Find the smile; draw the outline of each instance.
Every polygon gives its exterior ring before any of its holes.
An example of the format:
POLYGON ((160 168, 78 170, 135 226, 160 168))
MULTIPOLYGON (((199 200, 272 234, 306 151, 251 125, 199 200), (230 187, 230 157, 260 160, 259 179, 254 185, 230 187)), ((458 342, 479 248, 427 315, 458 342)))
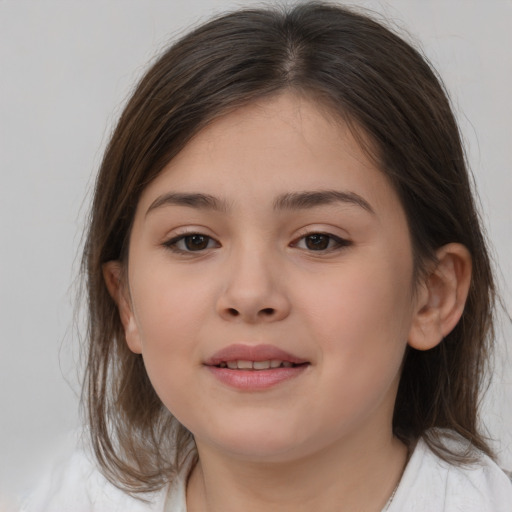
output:
POLYGON ((238 369, 241 370, 264 370, 280 368, 291 368, 297 365, 289 361, 285 361, 277 359, 261 361, 235 360, 223 362, 216 366, 220 368, 228 368, 234 370, 238 369))
POLYGON ((281 366, 290 367, 297 365, 301 365, 310 362, 305 359, 270 344, 251 345, 245 344, 234 344, 225 347, 215 353, 204 361, 205 366, 215 366, 233 369, 256 369, 254 370, 277 368, 281 366))
POLYGON ((204 366, 214 376, 216 380, 229 387, 238 391, 245 391, 249 392, 264 391, 288 380, 295 379, 304 374, 311 365, 309 361, 285 351, 272 345, 254 345, 236 344, 225 347, 204 362, 204 366))

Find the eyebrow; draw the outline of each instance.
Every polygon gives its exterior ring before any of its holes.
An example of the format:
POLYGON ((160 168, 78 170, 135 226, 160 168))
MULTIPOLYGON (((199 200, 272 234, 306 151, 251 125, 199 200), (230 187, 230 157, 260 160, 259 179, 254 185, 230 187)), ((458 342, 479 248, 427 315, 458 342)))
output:
POLYGON ((146 212, 146 216, 152 211, 163 206, 171 205, 178 206, 185 206, 198 209, 202 209, 218 211, 227 211, 228 207, 226 201, 220 199, 212 195, 200 193, 175 193, 171 192, 160 196, 153 201, 146 212))
POLYGON ((331 190, 321 190, 319 191, 311 191, 287 193, 278 197, 274 203, 274 209, 279 210, 285 210, 306 209, 341 202, 355 205, 362 208, 370 213, 375 214, 374 210, 368 202, 362 197, 354 192, 331 190))
MULTIPOLYGON (((368 202, 358 194, 348 191, 326 190, 321 190, 317 191, 310 191, 286 193, 278 196, 274 202, 273 206, 275 210, 293 210, 308 209, 316 207, 340 202, 355 205, 362 208, 370 213, 375 214, 374 210, 368 202)), ((190 207, 192 208, 225 212, 229 209, 226 201, 209 194, 199 193, 177 193, 171 192, 162 195, 155 199, 146 211, 146 215, 158 208, 169 205, 190 207)))

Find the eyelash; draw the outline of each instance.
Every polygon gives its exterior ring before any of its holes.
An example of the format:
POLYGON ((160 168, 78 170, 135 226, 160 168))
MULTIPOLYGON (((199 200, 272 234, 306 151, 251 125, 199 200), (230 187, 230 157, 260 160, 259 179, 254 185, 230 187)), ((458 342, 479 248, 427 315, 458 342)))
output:
POLYGON ((200 233, 188 233, 179 235, 163 243, 163 245, 170 250, 179 254, 190 254, 195 252, 199 253, 211 248, 213 247, 209 247, 212 241, 215 245, 215 247, 220 247, 220 244, 211 237, 207 235, 200 233), (180 242, 187 243, 187 239, 192 239, 195 237, 200 237, 206 241, 206 246, 197 250, 192 250, 186 247, 182 248, 179 247, 180 242))
POLYGON ((294 242, 290 245, 309 252, 328 253, 353 245, 351 241, 342 238, 329 233, 319 232, 311 232, 301 236, 298 240, 294 242), (313 249, 310 247, 299 247, 299 244, 304 241, 306 245, 308 240, 313 241, 316 237, 316 243, 327 240, 328 247, 317 249, 313 249))
MULTIPOLYGON (((312 232, 303 235, 295 241, 290 244, 291 247, 295 247, 309 252, 328 253, 350 246, 352 242, 348 240, 328 233, 318 232, 312 232), (306 245, 308 240, 319 245, 320 249, 314 249, 306 245), (327 241, 327 247, 322 247, 321 243, 327 241), (305 247, 300 247, 300 242, 304 242, 305 247)), ((201 253, 209 249, 221 247, 216 240, 209 236, 201 233, 187 233, 172 238, 163 244, 168 249, 179 254, 184 254, 201 253), (205 246, 197 248, 197 250, 191 249, 186 245, 187 241, 191 241, 196 237, 201 238, 205 246), (178 246, 183 243, 184 247, 178 246), (212 248, 212 242, 214 245, 212 248)))

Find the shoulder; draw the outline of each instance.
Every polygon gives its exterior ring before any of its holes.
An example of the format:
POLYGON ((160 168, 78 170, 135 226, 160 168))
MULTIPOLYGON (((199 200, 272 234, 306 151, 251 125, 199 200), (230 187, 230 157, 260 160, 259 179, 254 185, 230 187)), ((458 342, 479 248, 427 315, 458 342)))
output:
POLYGON ((159 512, 164 511, 165 491, 144 496, 144 501, 131 497, 110 483, 100 472, 90 455, 83 450, 78 450, 63 460, 57 461, 41 480, 39 484, 26 501, 20 512, 159 512))
POLYGON ((447 480, 446 484, 447 502, 455 510, 502 512, 512 512, 512 483, 503 471, 488 456, 481 454, 479 464, 469 467, 450 466, 447 472, 447 480))
POLYGON ((485 454, 480 454, 477 464, 461 466, 450 464, 444 461, 431 451, 425 442, 420 439, 413 453, 405 471, 389 512, 398 512, 404 510, 413 510, 417 512, 480 512, 512 512, 512 483, 502 470, 485 454))

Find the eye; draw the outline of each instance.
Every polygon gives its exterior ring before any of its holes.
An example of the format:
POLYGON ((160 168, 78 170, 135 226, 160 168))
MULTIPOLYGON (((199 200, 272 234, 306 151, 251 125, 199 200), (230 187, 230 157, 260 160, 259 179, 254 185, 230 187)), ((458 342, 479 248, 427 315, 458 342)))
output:
POLYGON ((321 233, 311 233, 301 238, 296 242, 293 245, 298 248, 310 251, 328 251, 351 245, 351 242, 331 234, 321 233))
POLYGON ((173 238, 163 244, 170 249, 176 252, 186 253, 187 252, 198 252, 213 248, 219 247, 219 244, 212 238, 206 235, 193 233, 191 234, 181 235, 173 238))

